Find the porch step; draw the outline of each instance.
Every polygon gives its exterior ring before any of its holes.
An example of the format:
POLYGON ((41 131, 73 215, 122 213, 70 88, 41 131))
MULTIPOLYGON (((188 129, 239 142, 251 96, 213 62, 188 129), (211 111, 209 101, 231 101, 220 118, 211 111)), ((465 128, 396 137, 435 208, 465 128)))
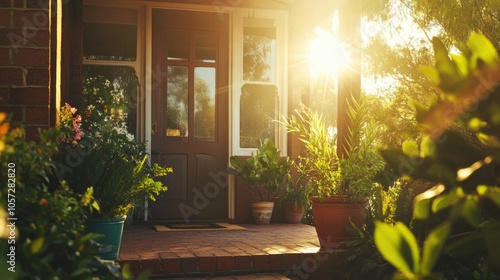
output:
POLYGON ((339 275, 336 264, 337 256, 342 250, 327 250, 319 247, 317 236, 313 227, 301 224, 273 224, 264 226, 245 224, 246 231, 166 232, 156 232, 151 227, 143 226, 133 226, 125 229, 119 259, 121 265, 128 264, 131 271, 136 274, 149 269, 154 279, 261 279, 253 276, 272 275, 281 275, 279 279, 312 279, 316 280, 333 279, 332 276, 339 275))

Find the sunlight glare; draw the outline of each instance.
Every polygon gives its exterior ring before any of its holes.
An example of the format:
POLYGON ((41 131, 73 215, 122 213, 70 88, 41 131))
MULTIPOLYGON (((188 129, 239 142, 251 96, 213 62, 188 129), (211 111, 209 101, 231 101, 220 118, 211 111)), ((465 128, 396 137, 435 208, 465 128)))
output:
POLYGON ((310 51, 311 75, 316 77, 320 74, 336 74, 347 66, 351 60, 345 45, 333 34, 320 27, 318 27, 314 30, 317 36, 310 44, 310 51))

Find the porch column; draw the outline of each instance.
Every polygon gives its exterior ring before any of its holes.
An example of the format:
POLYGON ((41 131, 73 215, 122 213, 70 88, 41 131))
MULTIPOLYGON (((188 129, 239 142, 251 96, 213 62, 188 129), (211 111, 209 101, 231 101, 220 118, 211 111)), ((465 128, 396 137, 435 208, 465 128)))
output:
POLYGON ((340 41, 346 43, 351 60, 348 67, 342 70, 339 74, 338 97, 338 108, 337 129, 338 133, 337 144, 337 152, 340 158, 346 156, 345 150, 346 148, 346 139, 350 123, 347 113, 347 107, 350 102, 359 98, 361 87, 361 34, 360 30, 361 14, 361 0, 356 0, 352 1, 344 1, 339 8, 339 29, 340 41))

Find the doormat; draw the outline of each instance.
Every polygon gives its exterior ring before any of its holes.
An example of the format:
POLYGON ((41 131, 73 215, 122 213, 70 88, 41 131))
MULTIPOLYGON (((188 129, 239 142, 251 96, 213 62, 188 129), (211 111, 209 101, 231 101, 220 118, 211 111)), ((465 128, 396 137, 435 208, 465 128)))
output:
POLYGON ((233 224, 225 223, 194 223, 192 224, 172 224, 154 225, 155 230, 159 232, 169 232, 190 231, 227 231, 248 230, 241 226, 233 224))

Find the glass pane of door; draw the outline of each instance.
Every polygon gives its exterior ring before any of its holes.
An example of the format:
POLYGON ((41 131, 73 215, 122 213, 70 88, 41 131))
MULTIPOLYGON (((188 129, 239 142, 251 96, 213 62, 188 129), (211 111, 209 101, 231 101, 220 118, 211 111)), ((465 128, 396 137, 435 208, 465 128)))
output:
POLYGON ((212 142, 215 141, 216 107, 215 109, 216 75, 216 69, 212 67, 195 67, 194 84, 195 93, 194 91, 195 127, 195 136, 196 140, 208 141, 212 142))
POLYGON ((167 125, 166 136, 180 137, 184 138, 188 137, 188 121, 189 117, 188 115, 189 111, 188 100, 188 66, 167 66, 167 101, 166 108, 167 125))

